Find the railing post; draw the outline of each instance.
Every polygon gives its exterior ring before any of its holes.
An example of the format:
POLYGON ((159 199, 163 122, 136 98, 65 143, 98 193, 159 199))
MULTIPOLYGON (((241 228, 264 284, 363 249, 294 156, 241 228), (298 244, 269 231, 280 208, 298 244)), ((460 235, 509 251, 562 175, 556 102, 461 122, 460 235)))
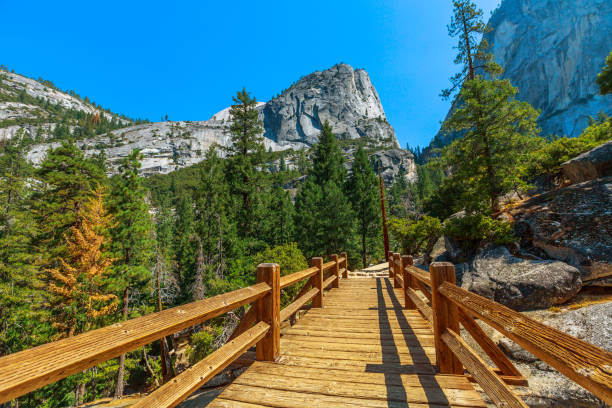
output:
POLYGON ((268 333, 256 344, 256 356, 258 360, 269 361, 274 361, 278 358, 280 349, 280 268, 278 264, 268 263, 264 263, 257 266, 257 283, 265 282, 272 288, 271 292, 256 301, 258 321, 262 321, 266 323, 270 326, 268 333))
POLYGON ((448 328, 456 333, 460 333, 459 328, 459 322, 457 306, 439 293, 439 288, 445 281, 456 285, 456 278, 453 264, 448 262, 433 262, 430 266, 432 301, 434 340, 436 355, 436 361, 438 369, 441 374, 463 374, 463 368, 461 363, 448 346, 444 342, 441 337, 448 328))
POLYGON ((348 259, 347 254, 346 252, 342 252, 341 255, 344 259, 343 264, 344 271, 342 276, 344 279, 348 278, 348 259))
POLYGON ((401 257, 401 267, 404 284, 403 293, 404 291, 404 303, 406 309, 418 309, 414 303, 410 298, 407 293, 407 288, 413 288, 412 275, 407 272, 406 268, 413 265, 413 257, 409 255, 405 255, 401 257))
POLYGON ((394 266, 394 270, 393 287, 396 288, 401 288, 401 286, 398 279, 397 278, 398 276, 402 276, 401 267, 401 257, 400 253, 395 253, 393 262, 394 266))
POLYGON ((335 263, 335 265, 332 272, 336 276, 336 280, 332 283, 332 288, 338 288, 339 286, 339 278, 340 280, 339 271, 339 267, 338 258, 339 258, 337 254, 333 254, 332 256, 331 254, 331 258, 335 263))
POLYGON ((323 271, 322 267, 323 263, 323 258, 319 257, 314 257, 311 261, 311 267, 318 267, 319 271, 313 277, 313 287, 318 289, 319 293, 313 298, 312 303, 312 307, 320 308, 323 307, 323 271))
POLYGON ((394 266, 393 259, 394 261, 394 256, 393 252, 390 251, 387 255, 387 259, 389 267, 389 279, 391 279, 395 276, 393 274, 394 272, 394 266))

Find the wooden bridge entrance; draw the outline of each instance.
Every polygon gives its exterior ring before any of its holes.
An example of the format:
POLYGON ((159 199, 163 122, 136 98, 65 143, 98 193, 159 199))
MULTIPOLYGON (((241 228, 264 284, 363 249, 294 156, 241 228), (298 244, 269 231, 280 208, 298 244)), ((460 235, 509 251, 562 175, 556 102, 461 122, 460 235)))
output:
POLYGON ((294 325, 282 334, 280 341, 280 355, 276 362, 256 362, 231 384, 209 407, 217 408, 238 407, 375 407, 424 406, 428 404, 438 406, 486 407, 484 403, 465 375, 436 375, 434 340, 432 327, 417 310, 406 310, 403 305, 403 293, 387 278, 356 278, 341 281, 339 287, 328 292, 322 309, 311 309, 294 325))
POLYGON ((260 264, 257 270, 257 283, 235 291, 105 327, 0 358, 0 404, 162 338, 240 307, 252 304, 228 342, 220 348, 134 404, 130 408, 163 408, 176 406, 252 347, 256 345, 256 361, 211 403, 211 407, 255 408, 260 407, 294 408, 311 407, 485 407, 483 400, 471 384, 476 382, 497 407, 527 407, 514 392, 511 385, 527 385, 524 378, 475 320, 489 325, 537 357, 608 403, 612 403, 612 353, 540 323, 497 303, 456 286, 454 267, 448 263, 432 263, 429 272, 413 267, 411 256, 389 255, 389 278, 348 278, 347 255, 333 255, 325 264, 322 258, 313 258, 311 268, 282 277, 278 264, 260 264), (295 300, 281 309, 281 290, 306 281, 295 300), (461 325, 497 367, 490 367, 461 336, 461 325), (309 312, 281 334, 281 324, 310 304, 309 312))

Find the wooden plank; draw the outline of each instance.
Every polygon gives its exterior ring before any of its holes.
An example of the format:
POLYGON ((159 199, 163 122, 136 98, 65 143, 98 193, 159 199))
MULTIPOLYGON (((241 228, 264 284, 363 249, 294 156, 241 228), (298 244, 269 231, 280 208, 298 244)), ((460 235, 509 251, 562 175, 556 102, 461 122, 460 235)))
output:
POLYGON ((495 302, 451 284, 445 283, 440 288, 440 293, 465 310, 481 319, 540 359, 588 390, 607 403, 612 405, 612 353, 538 322, 495 302))
POLYGON ((323 271, 326 271, 336 265, 336 262, 333 260, 323 264, 322 267, 323 271))
POLYGON ((205 406, 209 408, 267 408, 268 406, 243 402, 241 401, 229 400, 222 398, 217 398, 205 406))
POLYGON ((291 345, 283 348, 283 356, 297 356, 321 359, 348 360, 353 360, 367 362, 367 364, 377 365, 390 364, 388 365, 405 364, 409 365, 418 364, 432 364, 435 360, 435 353, 428 354, 424 352, 413 356, 409 353, 384 353, 384 357, 382 352, 357 352, 339 351, 333 350, 333 353, 328 350, 323 350, 312 348, 295 346, 291 345))
POLYGON ((337 280, 337 276, 336 275, 332 275, 323 282, 323 288, 326 289, 335 281, 337 280))
POLYGON ((331 254, 332 261, 336 262, 335 263, 333 269, 332 267, 332 271, 336 278, 333 282, 333 288, 337 288, 339 287, 340 273, 340 264, 338 260, 339 259, 337 254, 333 254, 332 256, 331 254))
POLYGON ((395 253, 394 256, 393 262, 394 266, 393 281, 393 287, 396 288, 400 288, 403 286, 400 286, 399 281, 400 275, 402 275, 401 268, 401 256, 399 253, 395 253))
POLYGON ((358 384, 363 383, 368 384, 391 385, 409 387, 438 388, 452 389, 473 390, 473 387, 465 376, 439 375, 429 375, 401 374, 393 376, 387 376, 381 372, 364 372, 340 370, 331 368, 326 369, 298 366, 292 366, 283 364, 266 362, 256 362, 249 368, 249 373, 256 373, 264 376, 267 374, 274 374, 292 378, 302 378, 319 379, 325 381, 338 381, 358 384))
POLYGON ((270 389, 273 394, 277 391, 287 391, 310 394, 370 400, 378 400, 386 404, 390 402, 442 404, 449 404, 470 407, 487 407, 482 399, 475 390, 444 390, 438 386, 426 389, 420 386, 414 387, 407 387, 394 385, 361 383, 355 384, 334 380, 325 379, 301 378, 297 381, 293 378, 288 378, 280 374, 266 373, 265 376, 248 370, 234 381, 234 384, 270 389))
POLYGON ((408 345, 404 342, 398 343, 394 343, 388 342, 380 343, 360 344, 352 342, 339 343, 337 342, 327 342, 314 340, 290 338, 284 336, 281 340, 281 347, 284 351, 285 347, 292 348, 309 348, 318 350, 335 351, 361 352, 387 354, 400 353, 404 354, 409 353, 425 353, 433 355, 435 350, 433 345, 426 346, 419 343, 408 345))
POLYGON ((436 363, 441 374, 463 374, 463 368, 460 362, 441 338, 442 334, 448 329, 459 333, 459 324, 457 306, 439 293, 438 288, 444 283, 455 284, 456 280, 453 264, 446 262, 433 262, 430 266, 431 283, 432 293, 432 303, 434 338, 436 353, 436 363))
POLYGON ((434 347, 433 336, 420 338, 416 336, 404 336, 399 334, 395 336, 391 335, 367 338, 359 337, 335 337, 327 336, 305 335, 296 334, 292 330, 292 332, 285 334, 281 337, 281 345, 283 339, 293 341, 297 341, 319 343, 323 342, 345 344, 353 344, 376 345, 380 348, 383 345, 397 344, 400 346, 418 346, 431 348, 434 347))
POLYGON ((302 280, 310 277, 314 275, 318 272, 318 268, 313 267, 288 275, 280 277, 280 288, 283 289, 287 287, 291 286, 298 282, 302 280))
POLYGON ((334 368, 332 369, 343 370, 354 372, 359 371, 364 372, 368 371, 380 373, 397 374, 436 374, 435 366, 430 363, 408 364, 399 365, 395 363, 391 363, 383 365, 372 361, 360 360, 355 360, 333 359, 333 356, 327 356, 331 359, 324 359, 300 355, 288 355, 284 354, 279 357, 278 362, 287 365, 327 369, 334 368))
POLYGON ((16 353, 0 358, 2 373, 0 377, 0 403, 8 401, 51 383, 152 342, 158 339, 225 313, 260 298, 271 290, 268 284, 262 283, 204 300, 173 308, 84 333, 83 334, 16 353))
POLYGON ((442 339, 476 380, 483 390, 498 407, 509 408, 529 408, 487 365, 469 346, 457 333, 451 330, 447 330, 441 335, 442 339))
MULTIPOLYGON (((259 404, 270 407, 287 408, 322 407, 331 408, 364 407, 387 408, 406 408, 406 402, 386 401, 378 399, 353 398, 284 390, 273 390, 263 387, 259 387, 240 384, 232 384, 224 390, 220 397, 227 400, 232 400, 254 404, 259 404)), ((449 407, 449 405, 411 403, 409 408, 436 408, 449 407)), ((458 405, 451 405, 451 407, 458 407, 458 405)))
POLYGON ((415 278, 429 287, 431 287, 431 278, 430 273, 414 266, 412 265, 408 265, 410 266, 407 266, 406 270, 411 276, 415 278))
POLYGON ((406 294, 416 306, 426 320, 433 323, 433 317, 432 308, 424 302, 413 288, 406 288, 406 294))
POLYGON ((257 266, 257 281, 267 284, 273 289, 263 297, 257 300, 255 306, 257 310, 257 321, 264 322, 269 325, 269 329, 266 335, 257 343, 256 350, 256 355, 258 360, 274 361, 278 357, 280 350, 280 265, 272 263, 263 263, 257 266))
POLYGON ((470 334, 475 341, 479 344, 482 349, 505 375, 510 376, 523 377, 521 372, 514 366, 506 356, 474 320, 474 319, 459 308, 458 313, 461 324, 470 334))
POLYGON ((291 315, 295 314, 298 310, 306 304, 319 293, 317 289, 313 288, 307 292, 303 295, 299 297, 289 305, 284 308, 280 311, 280 321, 282 322, 288 319, 291 315))
POLYGON ((152 407, 161 408, 167 408, 174 407, 190 395, 227 366, 245 351, 263 338, 269 330, 269 325, 263 322, 259 322, 258 324, 233 340, 229 342, 202 360, 186 370, 144 398, 135 403, 131 408, 148 408, 152 407))

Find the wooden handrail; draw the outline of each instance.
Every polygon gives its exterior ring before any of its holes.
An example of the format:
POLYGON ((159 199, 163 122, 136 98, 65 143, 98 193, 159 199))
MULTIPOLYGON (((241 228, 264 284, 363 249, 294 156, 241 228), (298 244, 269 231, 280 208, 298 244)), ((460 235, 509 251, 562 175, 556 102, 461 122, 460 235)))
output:
POLYGON ((466 368, 468 372, 472 375, 485 392, 498 407, 519 408, 528 408, 526 404, 512 391, 498 375, 489 368, 486 364, 462 338, 459 334, 451 330, 446 330, 441 337, 444 342, 466 368))
POLYGON ((287 275, 280 278, 280 288, 283 289, 287 287, 291 286, 298 282, 302 280, 310 277, 314 275, 318 272, 318 268, 314 267, 310 267, 310 268, 287 275))
POLYGON ((299 309, 307 303, 318 294, 318 289, 314 288, 304 294, 299 297, 289 305, 284 308, 280 310, 280 321, 282 322, 288 319, 292 315, 296 313, 299 309))
POLYGON ((337 278, 336 275, 332 275, 323 282, 323 289, 325 289, 329 286, 336 281, 337 278))
POLYGON ((259 341, 268 333, 270 326, 264 322, 260 322, 253 327, 249 329, 235 339, 230 341, 205 358, 186 370, 170 381, 163 385, 152 393, 135 403, 131 408, 174 407, 184 400, 219 372, 229 365, 252 346, 259 341))
POLYGON ((505 306, 446 282, 439 286, 439 293, 468 313, 476 316, 509 338, 534 355, 591 392, 608 404, 612 403, 612 353, 529 318, 505 306))
POLYGON ((430 273, 414 266, 409 266, 405 268, 407 269, 406 270, 410 275, 429 287, 431 287, 431 280, 430 273))
POLYGON ((180 306, 87 332, 82 334, 5 356, 0 359, 2 370, 0 377, 0 403, 6 402, 51 383, 59 380, 157 340, 163 337, 205 321, 263 297, 272 290, 267 283, 261 283, 200 301, 180 306))
POLYGON ((330 261, 328 262, 323 264, 322 266, 322 270, 325 271, 336 265, 336 262, 334 261, 330 261))

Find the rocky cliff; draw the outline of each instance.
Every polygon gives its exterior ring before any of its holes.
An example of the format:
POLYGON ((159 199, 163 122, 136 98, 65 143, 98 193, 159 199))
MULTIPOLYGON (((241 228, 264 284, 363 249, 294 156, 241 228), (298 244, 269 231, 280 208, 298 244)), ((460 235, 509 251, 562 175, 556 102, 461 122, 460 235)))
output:
MULTIPOLYGON (((587 125, 590 117, 594 117, 601 111, 612 115, 612 95, 602 96, 594 80, 602 69, 606 57, 612 49, 612 2, 606 0, 504 0, 488 21, 492 31, 486 35, 495 59, 505 70, 503 77, 510 79, 513 85, 519 88, 518 98, 541 110, 539 121, 543 135, 557 135, 578 136, 587 125)), ((455 135, 445 135, 438 133, 434 142, 439 146, 448 144, 455 135)))
MULTIPOLYGON (((401 166, 410 182, 416 180, 416 169, 412 153, 400 149, 393 129, 387 121, 380 99, 365 70, 353 68, 345 64, 338 64, 326 70, 310 74, 300 79, 271 101, 258 104, 257 108, 264 127, 264 141, 266 149, 275 151, 307 148, 317 142, 322 123, 329 121, 335 134, 342 140, 355 139, 365 140, 369 151, 376 151, 375 161, 384 163, 385 179, 388 183, 398 175, 401 166)), ((228 144, 230 119, 228 107, 204 121, 157 122, 136 125, 126 120, 122 123, 126 127, 79 141, 78 145, 89 154, 96 154, 103 148, 112 169, 135 148, 140 149, 144 156, 142 171, 146 174, 165 173, 197 163, 203 159, 205 151, 214 144, 224 146, 228 144)), ((22 129, 43 141, 31 150, 28 157, 35 162, 39 162, 49 148, 59 143, 52 135, 57 123, 45 120, 45 102, 90 114, 97 112, 112 116, 81 100, 40 82, 4 71, 1 91, 6 93, 6 103, 0 97, 0 139, 12 137, 18 129, 22 129), (34 105, 19 103, 18 92, 25 92, 42 102, 34 105)), ((352 149, 351 143, 345 143, 347 151, 352 149)))

